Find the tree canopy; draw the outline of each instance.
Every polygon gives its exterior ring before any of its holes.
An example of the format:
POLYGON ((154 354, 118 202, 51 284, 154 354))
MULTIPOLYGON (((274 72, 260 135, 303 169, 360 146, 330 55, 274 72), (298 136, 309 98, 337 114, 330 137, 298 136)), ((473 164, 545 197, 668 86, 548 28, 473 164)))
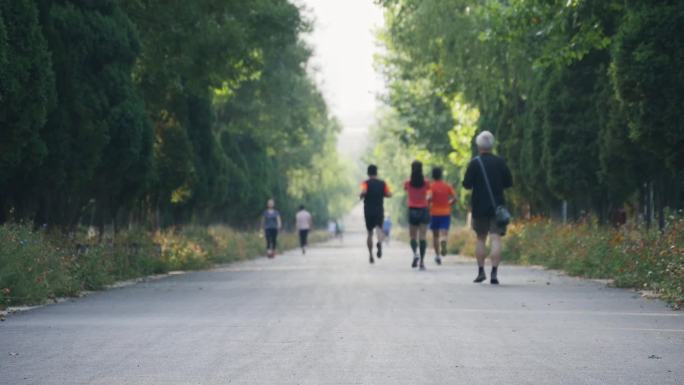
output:
MULTIPOLYGON (((406 143, 440 154, 460 154, 473 150, 472 140, 477 131, 488 129, 497 136, 497 151, 507 159, 516 181, 513 203, 519 208, 529 207, 532 213, 553 215, 564 199, 576 215, 581 211, 593 211, 603 220, 615 209, 629 202, 638 213, 653 200, 663 220, 665 208, 680 209, 684 207, 683 108, 684 88, 684 47, 678 38, 682 33, 684 5, 681 1, 517 0, 377 0, 385 10, 386 28, 380 35, 387 49, 380 62, 389 85, 387 103, 406 124, 399 133, 406 143), (458 122, 469 108, 478 111, 477 130, 470 130, 458 122)), ((451 155, 452 164, 463 167, 463 156, 451 155)))
POLYGON ((136 223, 157 226, 222 222, 245 227, 253 226, 268 198, 274 198, 286 216, 303 202, 321 219, 341 214, 347 207, 350 173, 334 149, 339 125, 331 115, 307 67, 311 52, 301 37, 312 28, 299 7, 286 0, 239 1, 235 0, 162 1, 158 0, 89 1, 83 0, 0 0, 0 221, 23 220, 68 229, 80 224, 117 227, 136 223))

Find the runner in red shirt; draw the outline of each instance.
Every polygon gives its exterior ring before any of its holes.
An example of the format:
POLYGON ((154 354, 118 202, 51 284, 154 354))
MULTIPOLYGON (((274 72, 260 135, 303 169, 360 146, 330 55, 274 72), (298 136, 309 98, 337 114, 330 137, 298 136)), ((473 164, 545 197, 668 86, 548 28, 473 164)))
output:
POLYGON ((411 178, 404 183, 404 188, 407 192, 408 217, 410 228, 410 243, 413 254, 412 268, 416 268, 419 264, 421 270, 425 270, 424 259, 427 246, 426 236, 427 230, 427 226, 430 220, 427 197, 430 186, 429 182, 424 178, 422 168, 422 162, 415 160, 411 166, 411 178), (420 256, 418 253, 419 248, 420 256))
POLYGON ((432 179, 429 198, 431 219, 430 222, 430 228, 433 233, 433 244, 435 252, 435 262, 441 265, 441 257, 446 256, 448 232, 450 226, 451 214, 451 208, 456 199, 456 193, 451 185, 442 181, 443 171, 439 166, 432 169, 432 179))

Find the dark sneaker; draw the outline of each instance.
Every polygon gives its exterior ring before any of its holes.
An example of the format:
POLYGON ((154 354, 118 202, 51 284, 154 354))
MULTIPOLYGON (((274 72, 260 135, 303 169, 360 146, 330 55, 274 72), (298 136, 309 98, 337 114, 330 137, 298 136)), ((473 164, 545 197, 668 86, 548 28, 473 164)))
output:
POLYGON ((486 278, 487 278, 485 274, 479 274, 473 282, 476 283, 480 283, 486 280, 486 278))
POLYGON ((369 259, 369 263, 372 264, 375 262, 373 256, 370 256, 369 259))
POLYGON ((441 265, 442 264, 442 260, 440 256, 438 255, 435 256, 435 261, 437 265, 441 265))
POLYGON ((382 245, 379 241, 376 246, 377 246, 377 254, 376 254, 378 259, 381 259, 382 255, 382 245))
POLYGON ((424 261, 421 261, 419 267, 420 270, 426 270, 426 268, 423 262, 424 261))
POLYGON ((498 277, 492 277, 490 281, 491 284, 494 285, 498 285, 499 283, 499 282, 497 278, 498 277))
POLYGON ((414 268, 418 267, 419 258, 418 256, 414 256, 412 264, 412 268, 414 268))

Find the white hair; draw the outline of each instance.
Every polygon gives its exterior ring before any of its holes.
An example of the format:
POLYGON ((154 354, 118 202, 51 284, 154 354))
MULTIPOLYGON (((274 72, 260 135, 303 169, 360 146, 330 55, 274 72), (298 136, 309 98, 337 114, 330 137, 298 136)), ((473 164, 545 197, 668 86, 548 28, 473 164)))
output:
POLYGON ((478 149, 485 150, 491 150, 493 147, 495 142, 494 135, 489 131, 484 130, 479 134, 478 134, 476 138, 476 144, 478 148, 478 149))

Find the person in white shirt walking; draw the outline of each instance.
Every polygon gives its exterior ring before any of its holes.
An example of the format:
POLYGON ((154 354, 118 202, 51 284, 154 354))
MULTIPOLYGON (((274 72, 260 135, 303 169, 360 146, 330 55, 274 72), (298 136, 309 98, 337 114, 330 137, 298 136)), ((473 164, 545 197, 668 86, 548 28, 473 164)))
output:
POLYGON ((312 215, 305 209, 304 205, 300 205, 299 210, 296 215, 296 227, 299 233, 300 246, 302 250, 302 254, 306 254, 306 247, 308 244, 308 234, 313 225, 312 215))

